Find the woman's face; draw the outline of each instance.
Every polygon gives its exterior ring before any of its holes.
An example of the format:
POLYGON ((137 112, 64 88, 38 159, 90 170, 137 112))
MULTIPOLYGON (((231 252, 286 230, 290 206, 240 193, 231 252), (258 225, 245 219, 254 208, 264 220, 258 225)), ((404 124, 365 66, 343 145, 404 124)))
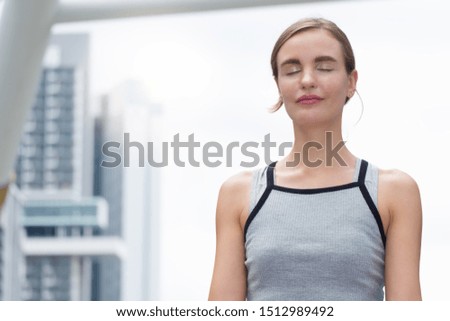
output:
POLYGON ((318 29, 312 29, 298 33, 285 42, 279 51, 277 56, 278 74, 277 85, 287 112, 293 121, 300 125, 312 124, 317 125, 321 123, 331 126, 333 122, 341 121, 342 111, 346 98, 352 96, 356 87, 357 75, 356 71, 348 75, 345 67, 343 50, 340 43, 326 30, 318 29))

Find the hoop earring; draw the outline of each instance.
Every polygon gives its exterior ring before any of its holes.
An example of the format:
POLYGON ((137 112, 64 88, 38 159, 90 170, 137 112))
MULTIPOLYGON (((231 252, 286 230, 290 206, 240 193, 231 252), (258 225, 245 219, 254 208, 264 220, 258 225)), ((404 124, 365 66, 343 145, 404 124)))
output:
POLYGON ((355 89, 355 92, 358 96, 361 103, 361 113, 357 121, 354 126, 356 126, 358 124, 362 117, 364 112, 365 106, 364 108, 364 103, 361 96, 360 95, 357 89, 355 89))
POLYGON ((351 95, 352 96, 347 96, 347 100, 346 103, 352 98, 355 93, 357 94, 361 104, 361 113, 357 121, 353 126, 356 126, 358 124, 362 117, 364 110, 364 104, 362 98, 356 88, 355 90, 350 93, 351 95))
POLYGON ((362 118, 364 111, 365 108, 364 103, 361 96, 357 90, 355 90, 353 94, 355 93, 358 95, 361 105, 361 112, 356 122, 352 125, 351 126, 348 130, 348 132, 344 140, 347 141, 349 140, 353 130, 360 121, 362 118))

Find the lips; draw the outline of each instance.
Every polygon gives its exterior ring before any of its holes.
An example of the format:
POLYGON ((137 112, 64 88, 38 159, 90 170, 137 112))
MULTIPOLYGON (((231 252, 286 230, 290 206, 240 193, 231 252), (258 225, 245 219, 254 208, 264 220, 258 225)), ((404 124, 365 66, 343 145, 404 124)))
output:
POLYGON ((319 96, 315 95, 303 95, 297 100, 297 104, 298 103, 306 105, 309 105, 317 103, 324 99, 319 96))

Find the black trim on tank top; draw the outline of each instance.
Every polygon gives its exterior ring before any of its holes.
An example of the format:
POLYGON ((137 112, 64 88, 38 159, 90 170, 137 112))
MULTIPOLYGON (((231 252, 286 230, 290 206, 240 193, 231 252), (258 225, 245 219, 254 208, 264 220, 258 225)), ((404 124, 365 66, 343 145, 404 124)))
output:
POLYGON ((384 248, 386 248, 386 237, 384 231, 382 220, 377 208, 365 184, 365 178, 368 165, 367 161, 361 159, 361 165, 358 180, 359 187, 362 194, 377 223, 378 227, 382 240, 384 248))
POLYGON ((265 186, 272 188, 274 185, 274 168, 276 164, 276 161, 268 165, 267 174, 267 185, 265 186))
POLYGON ((358 186, 358 182, 353 182, 345 184, 334 186, 327 187, 313 188, 304 189, 292 188, 275 185, 273 187, 274 190, 277 190, 290 193, 301 194, 316 194, 320 193, 337 191, 356 187, 358 186))
POLYGON ((244 227, 244 242, 246 241, 246 237, 247 231, 251 222, 255 218, 259 211, 262 207, 267 199, 272 189, 274 180, 273 177, 273 170, 276 162, 273 162, 268 166, 266 175, 267 179, 267 182, 265 190, 254 208, 249 215, 249 216, 244 227))
MULTIPOLYGON (((320 193, 337 191, 351 188, 359 186, 358 182, 353 182, 339 185, 333 186, 314 188, 296 188, 280 186, 276 185, 274 181, 274 175, 272 170, 271 177, 270 181, 274 190, 276 190, 290 193, 301 194, 316 194, 320 193)), ((274 162, 268 166, 275 168, 276 162, 274 162)), ((269 177, 267 181, 269 184, 269 177)))

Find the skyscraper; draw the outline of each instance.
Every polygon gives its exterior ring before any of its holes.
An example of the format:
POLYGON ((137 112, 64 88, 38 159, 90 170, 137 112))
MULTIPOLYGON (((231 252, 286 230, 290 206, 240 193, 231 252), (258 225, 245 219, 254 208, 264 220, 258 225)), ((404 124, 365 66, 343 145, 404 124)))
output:
POLYGON ((88 36, 84 34, 52 35, 48 48, 35 101, 24 130, 16 164, 16 182, 5 205, 2 234, 2 275, 1 286, 4 300, 90 300, 92 296, 92 272, 93 258, 97 256, 119 256, 121 240, 104 240, 93 237, 94 230, 106 227, 108 214, 106 200, 92 196, 92 145, 93 135, 87 110, 88 48, 88 36))
MULTIPOLYGON (((146 158, 148 150, 136 146, 138 145, 147 146, 147 142, 159 139, 157 134, 161 132, 160 111, 159 106, 149 102, 140 83, 133 81, 126 81, 115 88, 108 94, 103 97, 101 109, 96 119, 95 126, 96 139, 95 156, 94 194, 104 197, 107 201, 110 209, 108 227, 100 231, 101 235, 121 236, 126 253, 126 258, 122 262, 120 274, 117 278, 117 262, 110 258, 99 260, 98 265, 100 289, 106 290, 110 287, 120 287, 122 300, 147 300, 158 299, 159 291, 159 206, 160 193, 158 170, 141 161, 146 158), (111 161, 103 152, 104 144, 112 142, 121 146, 113 150, 122 159, 118 166, 101 166, 102 161, 111 161), (116 284, 120 279, 120 285, 116 284)), ((107 290, 101 297, 109 298, 107 290)))
POLYGON ((127 83, 104 97, 102 108, 94 124, 92 114, 88 109, 88 69, 89 37, 85 34, 52 35, 48 48, 35 101, 25 127, 16 162, 16 183, 12 185, 0 219, 0 298, 4 300, 146 300, 158 298, 158 238, 158 173, 149 167, 141 168, 137 166, 126 167, 121 164, 113 168, 104 168, 100 164, 105 157, 102 153, 102 145, 109 140, 122 141, 125 132, 142 141, 149 140, 156 131, 155 107, 136 93, 139 84, 127 83))

